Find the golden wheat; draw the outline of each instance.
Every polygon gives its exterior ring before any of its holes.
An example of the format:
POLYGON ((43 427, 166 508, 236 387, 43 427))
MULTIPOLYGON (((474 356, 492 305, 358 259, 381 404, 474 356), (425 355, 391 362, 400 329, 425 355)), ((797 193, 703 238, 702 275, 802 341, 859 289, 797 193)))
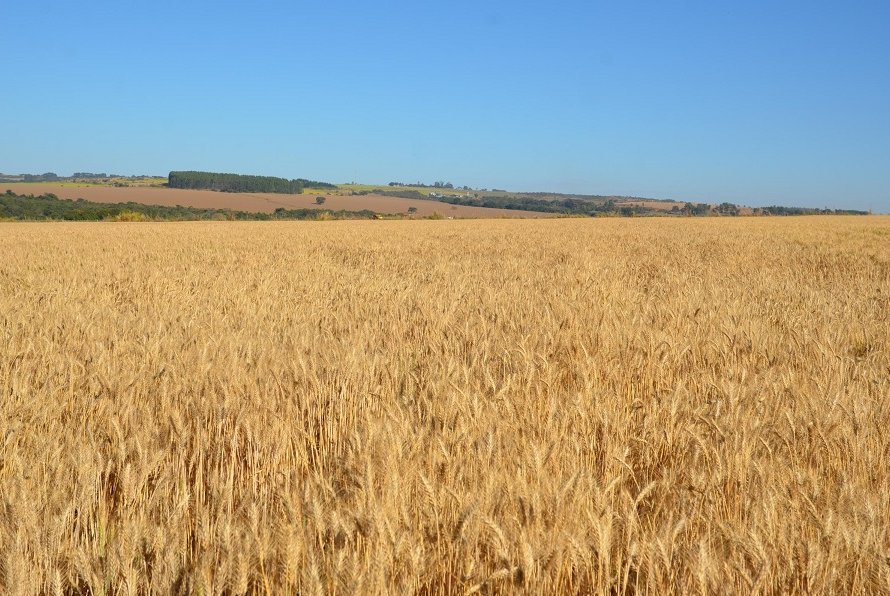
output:
POLYGON ((596 593, 877 593, 890 583, 890 217, 770 219, 125 224, 0 224, 0 587, 4 593, 335 593, 345 594, 596 593))

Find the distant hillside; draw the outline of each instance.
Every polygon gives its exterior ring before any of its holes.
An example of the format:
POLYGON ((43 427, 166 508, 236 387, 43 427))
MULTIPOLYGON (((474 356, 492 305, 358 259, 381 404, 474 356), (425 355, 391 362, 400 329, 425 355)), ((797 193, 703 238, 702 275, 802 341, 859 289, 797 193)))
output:
MULTIPOLYGON (((351 191, 357 195, 371 194, 442 202, 455 205, 538 212, 572 216, 652 216, 656 215, 683 216, 795 215, 829 214, 834 215, 866 215, 866 211, 773 206, 760 208, 746 208, 727 202, 718 205, 621 196, 577 195, 538 192, 518 193, 499 191, 454 190, 449 186, 413 186, 397 190, 388 190, 384 188, 367 188, 351 191)), ((407 186, 391 182, 389 186, 407 186)))
POLYGON ((121 187, 136 186, 157 186, 166 183, 166 177, 159 177, 147 175, 128 175, 82 172, 76 172, 70 176, 60 176, 51 172, 40 174, 6 174, 0 173, 0 183, 49 183, 106 186, 117 186, 121 187))
MULTIPOLYGON (((157 188, 163 186, 182 190, 219 191, 229 193, 265 193, 298 195, 311 188, 328 198, 366 196, 370 199, 387 197, 450 205, 450 209, 461 208, 544 214, 548 216, 695 216, 798 215, 824 214, 839 215, 866 215, 866 211, 857 210, 777 206, 751 207, 725 202, 716 204, 612 195, 567 194, 547 192, 518 192, 453 185, 449 182, 437 182, 433 184, 391 182, 387 185, 372 185, 351 183, 338 185, 301 178, 289 179, 275 177, 194 171, 172 171, 167 178, 146 176, 122 176, 114 174, 78 172, 67 178, 51 172, 36 174, 0 175, 0 183, 49 183, 64 187, 128 187, 157 188)), ((423 212, 424 208, 415 204, 404 209, 423 212)))

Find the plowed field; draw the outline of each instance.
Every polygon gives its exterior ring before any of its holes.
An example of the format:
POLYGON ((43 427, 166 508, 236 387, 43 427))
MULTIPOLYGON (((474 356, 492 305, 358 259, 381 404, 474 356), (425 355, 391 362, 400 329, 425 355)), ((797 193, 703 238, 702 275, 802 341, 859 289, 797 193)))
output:
POLYGON ((133 202, 155 205, 226 209, 255 212, 272 212, 278 208, 294 209, 319 207, 315 202, 318 195, 327 197, 322 208, 336 210, 351 210, 356 211, 366 209, 385 214, 407 213, 410 207, 416 208, 418 216, 428 216, 437 213, 445 217, 466 218, 509 218, 546 217, 552 214, 525 211, 451 205, 443 202, 372 195, 349 196, 343 195, 330 195, 308 191, 300 195, 292 195, 268 193, 228 193, 205 190, 190 190, 159 187, 117 187, 93 185, 75 186, 50 183, 0 183, 0 192, 11 190, 18 194, 38 194, 52 193, 63 199, 74 199, 81 198, 100 203, 118 203, 133 202))

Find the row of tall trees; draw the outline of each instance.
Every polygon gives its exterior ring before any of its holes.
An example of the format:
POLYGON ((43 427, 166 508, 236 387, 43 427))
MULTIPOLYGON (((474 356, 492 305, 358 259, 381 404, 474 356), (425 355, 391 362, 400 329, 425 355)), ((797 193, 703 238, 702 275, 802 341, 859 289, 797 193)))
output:
POLYGON ((26 182, 37 182, 54 181, 59 180, 60 177, 54 172, 47 172, 42 174, 24 174, 22 179, 26 182))
POLYGON ((299 180, 291 180, 275 177, 193 171, 170 171, 168 178, 168 186, 172 188, 191 189, 206 189, 227 192, 259 192, 293 194, 301 194, 305 185, 299 180))
POLYGON ((299 194, 305 189, 336 190, 337 186, 333 184, 300 178, 290 180, 278 177, 192 171, 171 171, 168 177, 168 186, 172 188, 199 189, 207 189, 228 192, 263 192, 293 194, 299 194))
POLYGON ((336 190, 338 186, 330 183, 322 182, 300 178, 296 179, 296 181, 302 184, 304 189, 336 190))

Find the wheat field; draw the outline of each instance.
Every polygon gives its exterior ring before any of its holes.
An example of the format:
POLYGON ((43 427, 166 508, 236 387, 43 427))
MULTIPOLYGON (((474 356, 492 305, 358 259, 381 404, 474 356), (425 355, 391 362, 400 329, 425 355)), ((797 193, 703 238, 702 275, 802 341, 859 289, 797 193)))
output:
POLYGON ((890 587, 890 217, 813 217, 504 221, 0 224, 0 592, 11 594, 149 594, 834 593, 875 594, 890 587))

